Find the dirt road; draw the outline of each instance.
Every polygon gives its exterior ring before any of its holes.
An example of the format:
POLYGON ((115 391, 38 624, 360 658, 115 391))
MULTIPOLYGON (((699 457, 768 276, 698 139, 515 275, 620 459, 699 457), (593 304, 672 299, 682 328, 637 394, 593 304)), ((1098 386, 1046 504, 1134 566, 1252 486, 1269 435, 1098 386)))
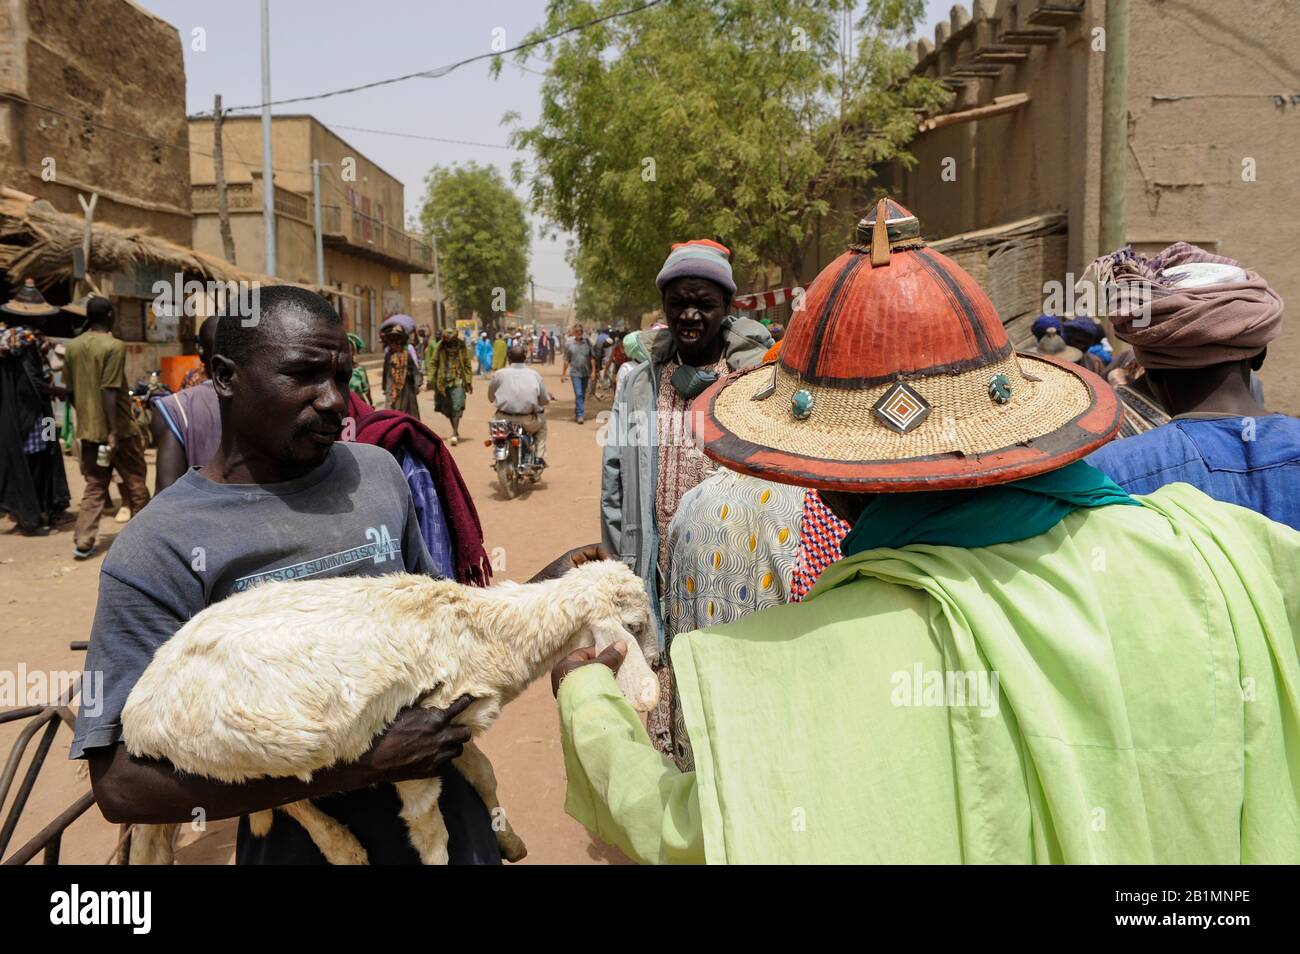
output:
MULTIPOLYGON (((465 440, 452 450, 479 510, 488 547, 499 567, 496 579, 525 580, 568 547, 598 541, 599 452, 595 414, 609 404, 588 402, 587 424, 574 423, 572 389, 559 375, 559 364, 542 370, 556 400, 549 413, 549 463, 545 479, 512 501, 497 491, 488 449, 483 446, 489 417, 486 379, 476 378, 461 430, 465 440)), ((69 650, 69 641, 87 639, 93 616, 102 551, 84 564, 72 560, 71 524, 46 538, 26 538, 11 532, 8 518, 0 520, 0 672, 72 670, 80 670, 85 654, 69 650)), ((525 863, 627 863, 621 853, 598 842, 563 812, 564 776, 555 706, 547 683, 538 682, 511 705, 481 742, 498 775, 501 801, 531 851, 525 863)), ((61 729, 9 849, 22 844, 88 788, 88 782, 66 758, 71 732, 61 729)), ((113 853, 118 831, 93 808, 64 834, 62 862, 103 864, 113 853)), ((204 831, 184 831, 178 859, 185 863, 230 863, 234 844, 234 822, 210 822, 204 831)), ((422 417, 443 437, 451 435, 447 420, 433 413, 431 395, 420 394, 422 417)), ((20 729, 13 724, 0 727, 0 753, 7 753, 20 729)), ((120 528, 109 515, 101 524, 101 540, 108 544, 120 528)), ((82 483, 70 458, 66 458, 75 507, 82 483)))

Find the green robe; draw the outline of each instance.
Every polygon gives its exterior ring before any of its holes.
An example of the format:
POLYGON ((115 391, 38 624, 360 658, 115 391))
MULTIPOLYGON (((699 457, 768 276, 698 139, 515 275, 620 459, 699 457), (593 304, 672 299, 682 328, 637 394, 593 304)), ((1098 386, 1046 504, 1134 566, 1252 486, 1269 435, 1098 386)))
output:
POLYGON ((683 774, 653 748, 604 666, 585 666, 564 680, 559 699, 570 814, 604 839, 644 862, 1143 863, 1298 863, 1300 855, 1300 533, 1176 483, 1126 506, 1076 511, 1039 537, 976 549, 929 545, 869 550, 830 566, 806 601, 675 638, 671 654, 697 770, 683 774))

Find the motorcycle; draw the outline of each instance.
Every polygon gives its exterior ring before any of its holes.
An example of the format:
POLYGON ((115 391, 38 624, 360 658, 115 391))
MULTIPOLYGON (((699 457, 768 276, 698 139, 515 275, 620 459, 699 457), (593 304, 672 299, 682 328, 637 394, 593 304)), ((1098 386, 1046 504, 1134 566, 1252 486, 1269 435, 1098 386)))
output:
POLYGON ((152 446, 151 420, 152 416, 152 401, 171 394, 171 390, 162 382, 160 370, 150 371, 148 380, 140 379, 130 390, 132 415, 140 430, 145 447, 152 446))
POLYGON ((490 437, 484 444, 493 448, 493 463, 500 488, 507 498, 513 499, 519 492, 522 482, 535 482, 540 479, 543 466, 534 455, 532 438, 519 423, 503 419, 490 420, 490 437))

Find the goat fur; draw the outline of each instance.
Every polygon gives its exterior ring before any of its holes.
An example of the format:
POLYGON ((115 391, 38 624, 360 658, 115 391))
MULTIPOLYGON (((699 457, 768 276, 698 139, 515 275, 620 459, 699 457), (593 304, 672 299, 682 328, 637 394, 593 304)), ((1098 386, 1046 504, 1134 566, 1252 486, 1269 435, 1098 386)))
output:
MULTIPOLYGON (((419 704, 443 708, 465 693, 477 700, 456 719, 477 735, 493 724, 503 706, 572 650, 593 645, 599 650, 623 638, 629 653, 617 677, 620 688, 637 711, 649 711, 658 701, 658 683, 641 653, 638 638, 650 623, 643 583, 621 562, 599 561, 578 566, 558 579, 533 584, 503 583, 486 590, 410 574, 267 583, 217 603, 196 615, 159 649, 128 697, 122 716, 124 741, 131 756, 168 760, 177 770, 236 784, 263 776, 309 779, 320 769, 357 760, 404 707, 419 704)), ((434 778, 396 783, 411 841, 426 864, 447 862, 447 831, 437 805, 442 781, 434 778)), ((304 826, 331 863, 366 863, 366 854, 351 832, 306 800, 280 808, 304 826)), ((455 763, 497 820, 502 819, 491 764, 471 742, 455 763)), ((171 833, 139 831, 139 850, 133 838, 132 863, 171 863, 171 833)), ((507 823, 497 833, 503 856, 516 861, 527 850, 507 823)), ((249 817, 254 833, 263 835, 271 826, 270 810, 249 817)))

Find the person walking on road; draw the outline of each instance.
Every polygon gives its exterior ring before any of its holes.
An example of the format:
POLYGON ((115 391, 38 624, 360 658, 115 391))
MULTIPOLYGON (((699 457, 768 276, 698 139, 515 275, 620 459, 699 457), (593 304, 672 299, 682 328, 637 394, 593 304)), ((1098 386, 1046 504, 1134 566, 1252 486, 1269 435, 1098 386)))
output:
POLYGON ((478 366, 478 373, 489 377, 492 373, 493 355, 493 348, 486 332, 481 332, 476 347, 476 355, 478 366))
POLYGON ((573 338, 565 343, 563 374, 569 377, 573 387, 575 399, 575 421, 580 424, 585 423, 585 410, 584 399, 591 379, 595 372, 595 352, 590 341, 584 338, 584 330, 580 324, 573 327, 573 338))
POLYGON ((409 343, 415 328, 413 320, 406 315, 393 315, 381 325, 380 334, 385 346, 385 354, 383 372, 383 388, 388 408, 408 413, 418 420, 420 416, 417 401, 421 374, 420 361, 414 347, 409 343))
POLYGON ((449 418, 454 435, 447 442, 454 446, 459 442, 459 422, 464 413, 466 394, 472 392, 473 382, 473 368, 468 347, 452 328, 445 328, 435 351, 429 369, 429 385, 435 395, 435 410, 449 418))
POLYGON ((117 471, 132 516, 140 512, 150 500, 143 440, 133 417, 125 367, 126 345, 111 333, 115 313, 108 298, 93 296, 86 304, 88 329, 66 347, 67 372, 76 414, 76 435, 85 488, 74 534, 74 558, 84 560, 94 553, 99 521, 105 506, 113 471, 117 471))
POLYGON ((493 353, 492 366, 493 371, 499 370, 505 366, 507 362, 508 345, 503 332, 497 332, 495 339, 492 346, 493 353))

